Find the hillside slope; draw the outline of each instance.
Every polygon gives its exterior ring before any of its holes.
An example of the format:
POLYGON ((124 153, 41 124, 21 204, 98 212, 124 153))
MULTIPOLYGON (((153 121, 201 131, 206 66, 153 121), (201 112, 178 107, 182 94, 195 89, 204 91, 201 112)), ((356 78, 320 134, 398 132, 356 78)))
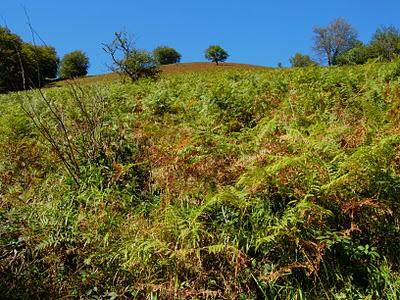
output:
MULTIPOLYGON (((220 63, 217 66, 215 63, 205 62, 194 62, 190 63, 180 63, 160 66, 160 70, 162 75, 170 74, 212 71, 240 70, 253 69, 269 69, 266 67, 260 66, 247 64, 233 63, 220 63)), ((114 73, 110 73, 106 74, 89 76, 76 80, 78 83, 83 84, 106 81, 115 80, 120 78, 118 74, 114 73)), ((52 83, 47 86, 51 87, 58 86, 63 86, 68 85, 69 80, 61 80, 52 83)))
POLYGON ((6 298, 31 299, 55 298, 181 299, 399 299, 400 235, 400 62, 350 67, 253 70, 232 70, 170 74, 157 80, 144 80, 134 83, 108 81, 93 85, 72 85, 68 87, 4 95, 0 99, 0 293, 6 298))

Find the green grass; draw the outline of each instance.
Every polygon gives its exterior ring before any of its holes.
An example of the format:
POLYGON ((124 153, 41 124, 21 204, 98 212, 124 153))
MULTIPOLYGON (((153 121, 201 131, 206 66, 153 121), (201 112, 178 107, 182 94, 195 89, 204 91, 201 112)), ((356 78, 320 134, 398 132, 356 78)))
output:
POLYGON ((400 65, 399 61, 393 63, 333 68, 227 70, 169 74, 158 79, 127 83, 104 81, 86 85, 3 95, 0 101, 0 294, 9 299, 49 299, 69 298, 100 299, 398 299, 400 295, 399 253, 400 153, 400 65))

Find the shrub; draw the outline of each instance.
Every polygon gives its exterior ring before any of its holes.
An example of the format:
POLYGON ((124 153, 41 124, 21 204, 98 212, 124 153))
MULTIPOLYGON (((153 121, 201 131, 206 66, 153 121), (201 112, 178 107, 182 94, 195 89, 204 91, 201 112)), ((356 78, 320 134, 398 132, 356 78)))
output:
POLYGON ((370 49, 361 43, 360 44, 353 48, 352 48, 338 56, 336 62, 335 60, 335 64, 340 65, 350 65, 363 64, 367 62, 370 57, 371 59, 372 55, 370 49))
POLYGON ((292 57, 290 58, 290 62, 293 68, 294 67, 303 67, 314 66, 318 65, 316 62, 311 59, 309 55, 305 55, 298 53, 297 53, 292 57))

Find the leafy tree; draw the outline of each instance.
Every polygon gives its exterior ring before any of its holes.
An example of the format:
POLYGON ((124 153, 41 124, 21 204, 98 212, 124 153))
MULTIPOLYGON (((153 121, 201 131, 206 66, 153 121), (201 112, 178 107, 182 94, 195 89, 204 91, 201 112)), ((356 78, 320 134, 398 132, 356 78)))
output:
POLYGON ((382 27, 378 29, 374 34, 370 43, 371 51, 375 57, 381 57, 382 59, 390 61, 397 57, 400 53, 400 33, 393 25, 388 27, 382 27))
POLYGON ((40 67, 40 72, 41 76, 44 80, 53 79, 57 77, 58 69, 60 61, 57 55, 55 48, 51 46, 34 46, 35 58, 40 67))
POLYGON ((0 93, 11 91, 18 90, 25 88, 26 82, 21 51, 23 43, 21 39, 18 35, 12 33, 8 28, 0 27, 0 93))
POLYGON ((179 63, 181 58, 181 54, 174 49, 166 46, 160 46, 156 48, 155 48, 153 52, 153 55, 158 64, 163 65, 170 64, 179 63))
POLYGON ((48 46, 38 46, 23 42, 21 38, 6 28, 0 27, 0 93, 44 86, 47 78, 52 78, 56 77, 59 61, 54 47, 48 46))
POLYGON ((361 42, 358 42, 355 47, 354 47, 339 55, 336 59, 335 64, 340 65, 354 65, 367 63, 368 59, 372 57, 372 54, 369 47, 368 47, 361 42))
POLYGON ((88 73, 89 62, 89 58, 87 56, 82 50, 77 50, 72 52, 65 55, 64 56, 61 61, 61 66, 59 74, 61 78, 72 78, 84 76, 88 73))
POLYGON ((29 85, 32 87, 41 87, 46 82, 50 79, 57 77, 59 61, 54 47, 48 46, 38 46, 27 43, 22 45, 22 55, 24 59, 25 70, 25 75, 29 85))
POLYGON ((316 62, 311 59, 309 55, 304 55, 300 53, 296 53, 294 56, 289 59, 292 66, 293 67, 303 67, 314 66, 318 65, 316 62))
POLYGON ((327 27, 317 27, 313 29, 314 35, 314 49, 316 53, 327 60, 328 65, 334 65, 338 56, 350 49, 353 48, 357 41, 357 34, 355 29, 351 25, 341 18, 337 18, 330 23, 327 27))
POLYGON ((223 48, 218 45, 211 45, 213 46, 209 46, 205 51, 205 58, 210 61, 215 62, 217 66, 219 62, 224 62, 229 56, 229 55, 223 48))
POLYGON ((137 49, 134 46, 134 42, 128 36, 126 32, 116 32, 114 39, 110 44, 103 44, 103 50, 111 56, 113 63, 110 67, 111 70, 120 74, 128 76, 131 80, 135 81, 143 77, 153 77, 157 75, 159 71, 157 67, 157 63, 152 54, 145 50, 137 49))

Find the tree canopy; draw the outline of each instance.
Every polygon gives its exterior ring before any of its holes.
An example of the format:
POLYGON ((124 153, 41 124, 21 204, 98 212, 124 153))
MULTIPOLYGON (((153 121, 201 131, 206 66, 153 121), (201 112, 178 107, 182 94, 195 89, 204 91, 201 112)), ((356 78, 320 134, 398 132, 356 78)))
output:
POLYGON ((61 66, 59 74, 61 78, 70 78, 81 77, 87 75, 88 71, 89 63, 89 58, 82 50, 77 50, 72 52, 65 55, 64 56, 61 61, 61 66))
POLYGON ((40 87, 44 85, 48 78, 55 78, 57 74, 59 60, 54 47, 48 46, 38 46, 23 42, 19 36, 11 32, 8 28, 0 27, 0 93, 21 90, 31 88, 40 87))
POLYGON ((218 45, 210 45, 205 51, 205 58, 210 61, 214 62, 218 65, 219 62, 224 62, 229 56, 229 55, 223 48, 218 45))
POLYGON ((328 65, 334 65, 339 55, 354 47, 357 42, 357 33, 355 29, 351 25, 341 18, 337 18, 332 21, 327 27, 317 27, 313 29, 314 34, 314 49, 317 54, 322 58, 326 59, 328 65))
POLYGON ((370 58, 378 58, 384 61, 390 61, 396 58, 400 55, 400 31, 393 26, 383 26, 376 30, 369 43, 365 44, 357 39, 357 34, 354 28, 343 19, 339 18, 334 20, 326 27, 320 27, 314 28, 314 50, 319 56, 327 61, 328 65, 350 65, 366 63, 370 58))
POLYGON ((154 59, 156 60, 158 64, 163 65, 170 64, 179 63, 181 58, 181 54, 176 50, 173 48, 165 46, 160 46, 156 48, 155 48, 153 52, 154 59))
POLYGON ((375 57, 380 57, 384 60, 390 61, 397 57, 400 53, 400 32, 393 26, 384 27, 378 28, 374 34, 370 43, 371 51, 375 57))
POLYGON ((0 26, 0 92, 4 92, 22 89, 26 85, 26 81, 24 75, 23 66, 22 55, 21 51, 23 42, 20 37, 14 34, 8 29, 0 26))

